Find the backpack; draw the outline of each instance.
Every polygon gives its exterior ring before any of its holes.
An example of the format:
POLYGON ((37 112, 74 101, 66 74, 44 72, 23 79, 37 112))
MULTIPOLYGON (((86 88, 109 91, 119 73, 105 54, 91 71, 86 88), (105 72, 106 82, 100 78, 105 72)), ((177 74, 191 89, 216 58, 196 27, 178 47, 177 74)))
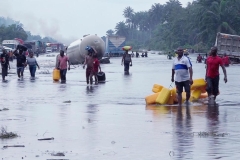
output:
POLYGON ((131 55, 130 54, 126 54, 124 57, 124 62, 126 63, 130 63, 131 61, 131 55))

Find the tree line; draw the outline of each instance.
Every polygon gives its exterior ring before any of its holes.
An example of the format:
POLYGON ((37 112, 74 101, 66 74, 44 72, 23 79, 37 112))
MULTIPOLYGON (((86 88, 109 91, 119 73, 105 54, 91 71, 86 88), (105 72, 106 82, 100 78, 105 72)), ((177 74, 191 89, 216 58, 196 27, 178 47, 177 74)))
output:
POLYGON ((56 40, 50 37, 42 37, 39 35, 32 35, 30 31, 25 31, 23 28, 23 24, 18 21, 12 20, 14 19, 8 18, 0 17, 0 42, 2 42, 4 40, 12 40, 15 38, 19 38, 25 41, 39 40, 45 42, 57 42, 56 40))
POLYGON ((192 48, 199 52, 206 52, 215 42, 217 32, 220 32, 230 34, 240 35, 240 0, 196 0, 191 3, 188 3, 187 7, 183 7, 179 0, 169 0, 166 4, 154 3, 148 11, 134 12, 133 8, 129 6, 124 9, 123 14, 125 20, 117 23, 114 30, 111 29, 106 32, 108 36, 114 34, 121 36, 125 36, 127 39, 127 44, 132 45, 135 49, 144 48, 169 51, 175 49, 180 46, 187 48, 192 48))

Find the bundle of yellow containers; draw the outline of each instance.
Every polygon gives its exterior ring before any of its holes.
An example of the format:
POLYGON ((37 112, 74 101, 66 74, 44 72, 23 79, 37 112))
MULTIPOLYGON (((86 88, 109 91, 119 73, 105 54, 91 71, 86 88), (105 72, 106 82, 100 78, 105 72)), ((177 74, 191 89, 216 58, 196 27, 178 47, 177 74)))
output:
MULTIPOLYGON (((177 95, 177 91, 176 88, 169 89, 164 87, 163 86, 158 84, 154 84, 152 90, 155 93, 151 95, 150 95, 145 98, 146 102, 146 104, 166 104, 170 105, 178 103, 177 95)), ((193 79, 193 83, 191 86, 191 94, 190 101, 196 101, 201 98, 205 98, 208 96, 206 90, 206 83, 204 79, 195 79, 194 81, 193 79)), ((183 103, 186 99, 186 92, 183 92, 182 95, 182 101, 183 103)))

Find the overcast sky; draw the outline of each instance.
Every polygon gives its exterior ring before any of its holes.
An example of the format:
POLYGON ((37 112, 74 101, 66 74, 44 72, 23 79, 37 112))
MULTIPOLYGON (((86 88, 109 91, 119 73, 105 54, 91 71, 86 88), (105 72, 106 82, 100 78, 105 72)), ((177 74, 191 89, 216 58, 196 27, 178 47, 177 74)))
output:
MULTIPOLYGON (((157 3, 164 4, 169 0, 0 0, 0 16, 9 17, 15 20, 20 21, 24 25, 24 29, 29 31, 33 34, 38 34, 42 36, 49 36, 54 38, 64 43, 68 44, 77 39, 82 38, 83 35, 88 34, 96 34, 100 36, 100 37, 106 35, 106 31, 109 29, 114 29, 117 23, 124 20, 123 11, 127 6, 131 6, 135 12, 140 11, 146 11, 150 9, 152 4, 157 3)), ((188 2, 192 2, 192 0, 179 0, 183 6, 186 6, 188 2)))

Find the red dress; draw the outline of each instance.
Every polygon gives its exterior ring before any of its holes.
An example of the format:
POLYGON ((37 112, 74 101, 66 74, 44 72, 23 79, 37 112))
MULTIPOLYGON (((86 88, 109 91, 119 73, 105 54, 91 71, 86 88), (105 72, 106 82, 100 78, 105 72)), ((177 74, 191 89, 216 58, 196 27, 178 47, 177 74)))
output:
POLYGON ((96 57, 93 62, 93 73, 96 74, 98 73, 98 70, 100 63, 99 61, 96 57))

